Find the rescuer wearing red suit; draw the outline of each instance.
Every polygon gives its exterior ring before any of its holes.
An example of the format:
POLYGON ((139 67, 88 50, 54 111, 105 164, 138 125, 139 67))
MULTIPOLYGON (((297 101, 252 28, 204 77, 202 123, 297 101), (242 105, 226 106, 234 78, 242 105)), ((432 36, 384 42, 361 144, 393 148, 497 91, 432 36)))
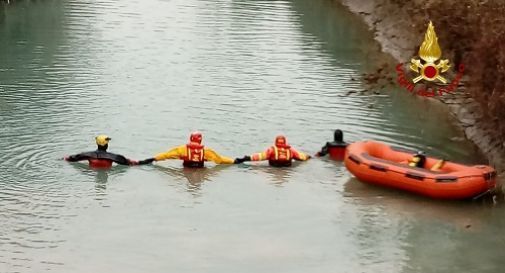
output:
POLYGON ((107 152, 109 142, 111 138, 105 135, 100 135, 95 138, 97 146, 97 150, 95 151, 81 153, 64 157, 64 160, 71 162, 75 162, 84 160, 88 160, 90 167, 95 168, 110 168, 114 162, 121 165, 136 165, 139 163, 134 160, 128 159, 122 155, 107 152))
POLYGON ((202 140, 202 134, 199 132, 193 132, 190 136, 190 140, 188 144, 177 146, 166 152, 158 154, 152 158, 147 159, 139 161, 140 165, 152 163, 154 161, 159 161, 169 159, 178 159, 183 160, 183 167, 196 168, 204 167, 204 161, 212 161, 218 164, 230 164, 239 163, 232 159, 224 156, 220 155, 213 150, 201 144, 202 140))
POLYGON ((239 162, 250 161, 259 161, 268 160, 270 165, 276 167, 284 167, 291 166, 292 160, 307 161, 310 157, 310 156, 301 152, 300 152, 293 148, 288 144, 285 136, 280 135, 275 138, 275 142, 273 146, 269 147, 266 151, 259 153, 252 154, 251 156, 245 156, 242 158, 238 158, 235 160, 239 162))
POLYGON ((328 153, 332 159, 339 160, 343 160, 345 155, 346 148, 348 145, 347 143, 343 141, 343 132, 338 129, 334 131, 334 141, 330 142, 327 142, 322 148, 316 155, 317 156, 324 156, 328 153))

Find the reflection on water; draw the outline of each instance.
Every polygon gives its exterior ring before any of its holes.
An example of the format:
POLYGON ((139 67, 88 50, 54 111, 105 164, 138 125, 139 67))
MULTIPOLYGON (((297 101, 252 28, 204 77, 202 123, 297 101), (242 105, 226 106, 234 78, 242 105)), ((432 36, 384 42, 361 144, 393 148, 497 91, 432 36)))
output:
POLYGON ((218 166, 195 170, 183 169, 178 162, 132 167, 117 166, 110 170, 90 170, 83 164, 69 164, 59 159, 64 155, 89 148, 96 134, 106 133, 112 137, 110 150, 138 160, 186 141, 188 133, 196 129, 203 131, 205 144, 226 156, 237 157, 270 145, 276 134, 282 133, 299 149, 313 154, 332 137, 334 128, 344 129, 346 141, 374 139, 468 163, 482 163, 473 145, 466 142, 443 107, 393 87, 371 90, 358 79, 386 61, 362 21, 331 1, 297 0, 266 1, 254 0, 144 0, 118 1, 47 0, 43 1, 20 1, 0 8, 0 208, 0 272, 219 272, 391 272, 499 272, 504 264, 500 255, 505 239, 501 231, 505 225, 501 204, 495 207, 478 203, 445 203, 362 184, 349 177, 342 163, 318 158, 296 164, 291 168, 270 168, 266 163, 218 166))
POLYGON ((127 171, 128 167, 124 166, 118 165, 111 169, 99 169, 89 168, 87 161, 83 161, 86 163, 68 163, 75 168, 75 170, 79 172, 83 175, 94 178, 96 193, 99 194, 104 194, 107 187, 107 183, 110 176, 119 176, 127 171))
POLYGON ((400 192, 394 189, 389 189, 361 183, 354 177, 345 183, 344 188, 346 196, 352 198, 353 202, 358 202, 364 206, 370 206, 381 207, 384 212, 396 215, 402 215, 402 217, 413 218, 417 221, 430 221, 448 224, 456 228, 478 228, 478 218, 482 217, 482 208, 475 203, 463 201, 454 201, 449 202, 442 200, 433 200, 412 194, 399 194, 400 192))
POLYGON ((443 268, 464 268, 464 272, 496 272, 496 266, 501 254, 493 250, 503 246, 505 242, 497 232, 496 225, 500 225, 501 220, 495 218, 497 210, 501 210, 503 206, 493 207, 489 203, 469 202, 452 202, 428 199, 415 195, 403 194, 393 189, 385 189, 358 182, 355 178, 350 178, 344 187, 348 202, 358 206, 362 207, 360 218, 372 220, 363 224, 357 230, 356 236, 366 236, 378 233, 384 228, 395 231, 395 236, 401 236, 400 247, 408 258, 402 265, 401 272, 436 272, 443 268), (384 219, 388 219, 388 225, 377 227, 377 223, 384 223, 384 219), (482 245, 489 247, 489 251, 483 251, 482 245), (487 268, 483 270, 483 264, 488 264, 487 268))
POLYGON ((158 165, 154 165, 154 168, 159 171, 163 172, 167 174, 177 181, 179 178, 183 178, 187 180, 187 191, 191 193, 195 196, 198 196, 200 193, 201 187, 204 182, 213 181, 214 177, 220 172, 231 166, 229 165, 217 165, 212 167, 200 168, 194 168, 174 167, 158 165))
POLYGON ((245 164, 250 171, 257 173, 262 172, 268 175, 270 181, 272 181, 275 185, 280 186, 284 183, 289 182, 292 176, 293 172, 293 168, 296 168, 301 162, 293 162, 292 167, 286 168, 270 167, 266 161, 261 163, 255 163, 245 164))

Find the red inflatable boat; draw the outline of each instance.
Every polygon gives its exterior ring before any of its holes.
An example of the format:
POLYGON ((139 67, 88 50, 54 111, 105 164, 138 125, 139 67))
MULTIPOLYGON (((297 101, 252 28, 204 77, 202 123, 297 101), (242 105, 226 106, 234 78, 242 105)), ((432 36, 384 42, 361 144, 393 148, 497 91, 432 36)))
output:
POLYGON ((372 141, 365 141, 351 144, 347 147, 347 152, 344 160, 346 168, 361 181, 378 185, 396 188, 416 193, 434 198, 445 199, 464 199, 474 197, 491 190, 496 186, 496 172, 492 167, 484 165, 469 166, 446 161, 439 171, 433 171, 429 169, 439 160, 427 157, 425 168, 411 167, 406 163, 413 157, 413 152, 408 151, 392 147, 383 143, 372 141))

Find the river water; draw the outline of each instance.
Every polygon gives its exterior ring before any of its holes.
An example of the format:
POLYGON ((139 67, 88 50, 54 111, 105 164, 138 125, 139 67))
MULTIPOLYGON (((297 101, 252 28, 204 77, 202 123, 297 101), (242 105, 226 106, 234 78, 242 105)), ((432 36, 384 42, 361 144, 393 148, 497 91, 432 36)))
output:
POLYGON ((317 158, 288 169, 273 169, 263 164, 255 165, 212 166, 202 170, 184 170, 177 160, 139 167, 115 167, 108 171, 92 171, 84 164, 70 164, 61 160, 64 155, 94 149, 94 136, 103 132, 111 136, 110 150, 139 160, 186 142, 191 130, 202 130, 206 145, 231 158, 264 150, 278 133, 286 134, 291 145, 312 154, 331 138, 333 128, 343 128, 346 140, 375 139, 468 163, 484 163, 473 145, 466 141, 443 107, 390 85, 370 90, 359 75, 375 70, 384 60, 365 25, 356 17, 331 1, 295 0, 262 1, 256 0, 102 0, 47 0, 10 3, 0 10, 0 272, 423 272, 500 272, 505 264, 503 257, 505 217, 500 204, 494 206, 477 202, 442 202, 362 184, 350 176, 341 163, 317 158))

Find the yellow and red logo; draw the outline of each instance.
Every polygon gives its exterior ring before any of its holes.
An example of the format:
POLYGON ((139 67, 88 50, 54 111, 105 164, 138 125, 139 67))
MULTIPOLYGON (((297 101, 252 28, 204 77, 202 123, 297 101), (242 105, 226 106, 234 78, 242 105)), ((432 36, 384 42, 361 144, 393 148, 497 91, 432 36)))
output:
POLYGON ((415 77, 408 81, 403 68, 404 64, 402 63, 396 66, 397 76, 398 83, 409 91, 422 96, 426 96, 430 97, 447 93, 452 93, 458 86, 464 71, 464 65, 460 64, 458 67, 458 73, 449 85, 443 73, 447 72, 451 66, 450 67, 448 59, 441 59, 442 54, 435 31, 434 27, 431 21, 430 21, 423 41, 418 52, 420 59, 412 58, 409 67, 411 71, 415 73, 415 77), (421 81, 425 81, 429 87, 426 88, 416 88, 416 84, 421 81), (433 84, 444 87, 432 87, 433 84))

